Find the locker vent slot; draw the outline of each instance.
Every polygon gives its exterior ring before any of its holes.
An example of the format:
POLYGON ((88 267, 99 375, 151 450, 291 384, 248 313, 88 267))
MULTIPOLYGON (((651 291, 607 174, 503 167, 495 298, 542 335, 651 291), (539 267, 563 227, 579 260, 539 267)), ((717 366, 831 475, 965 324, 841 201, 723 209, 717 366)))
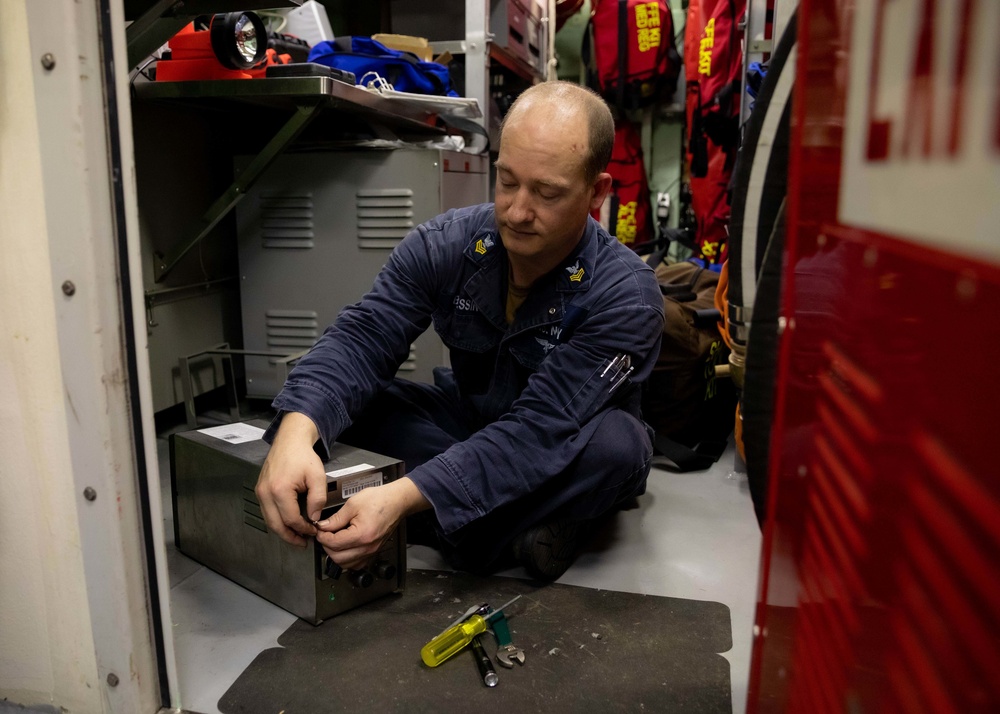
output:
POLYGON ((899 600, 889 616, 896 645, 887 656, 887 669, 895 701, 904 706, 925 706, 934 711, 976 711, 985 702, 998 700, 1000 689, 994 674, 1000 669, 1000 655, 993 635, 996 597, 1000 589, 1000 574, 994 566, 1000 556, 1000 505, 983 483, 935 436, 919 427, 911 439, 920 458, 919 470, 907 482, 908 505, 900 511, 905 514, 900 530, 902 551, 892 570, 899 600))
POLYGON ((790 705, 800 711, 831 712, 840 710, 840 696, 850 680, 857 642, 863 627, 860 605, 868 600, 862 568, 870 555, 866 534, 873 515, 869 497, 874 477, 869 454, 878 449, 879 432, 874 414, 883 397, 881 389, 836 346, 828 342, 822 347, 828 362, 817 378, 820 394, 817 400, 819 423, 814 442, 814 459, 802 473, 809 477, 808 516, 806 520, 797 623, 798 632, 793 660, 800 671, 790 695, 790 705))
POLYGON ((314 247, 313 199, 311 193, 301 195, 265 195, 260 198, 261 235, 263 248, 294 249, 306 249, 314 247))
POLYGON ((360 249, 393 249, 414 226, 413 205, 413 190, 405 188, 389 188, 387 189, 361 190, 356 193, 356 209, 358 245, 360 249))
POLYGON ((272 309, 265 312, 265 322, 268 347, 289 347, 307 348, 312 346, 319 337, 320 331, 318 315, 315 311, 303 310, 290 310, 272 309))

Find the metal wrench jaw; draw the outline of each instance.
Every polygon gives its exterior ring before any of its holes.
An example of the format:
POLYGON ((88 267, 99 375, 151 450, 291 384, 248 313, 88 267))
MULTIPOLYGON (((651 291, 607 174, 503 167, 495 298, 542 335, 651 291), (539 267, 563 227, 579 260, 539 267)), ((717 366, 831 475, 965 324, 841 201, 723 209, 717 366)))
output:
POLYGON ((523 666, 525 659, 525 655, 522 649, 514 645, 499 646, 496 655, 498 663, 507 668, 514 668, 514 661, 523 666))

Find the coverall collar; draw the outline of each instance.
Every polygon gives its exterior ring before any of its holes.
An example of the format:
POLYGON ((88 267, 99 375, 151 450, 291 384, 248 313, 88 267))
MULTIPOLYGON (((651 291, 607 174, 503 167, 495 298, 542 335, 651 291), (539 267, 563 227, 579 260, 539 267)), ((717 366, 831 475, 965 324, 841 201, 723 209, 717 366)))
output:
MULTIPOLYGON (((555 268, 536 282, 519 313, 522 319, 515 319, 509 330, 512 335, 539 324, 561 321, 563 317, 565 303, 572 298, 572 294, 586 292, 592 284, 598 245, 598 223, 589 216, 581 239, 570 255, 555 268), (552 290, 565 294, 562 300, 553 300, 552 290), (553 303, 543 309, 540 302, 553 303)), ((508 332, 508 327, 503 309, 506 299, 498 299, 506 289, 508 258, 495 225, 481 227, 468 243, 464 252, 466 258, 476 264, 479 268, 464 285, 466 294, 474 300, 484 316, 501 331, 508 332)))

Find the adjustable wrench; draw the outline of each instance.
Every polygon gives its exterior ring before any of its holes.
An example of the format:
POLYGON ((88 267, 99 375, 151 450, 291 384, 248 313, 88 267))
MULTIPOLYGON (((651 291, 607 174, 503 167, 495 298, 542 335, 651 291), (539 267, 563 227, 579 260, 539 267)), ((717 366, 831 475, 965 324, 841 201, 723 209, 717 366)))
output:
POLYGON ((492 631, 497 641, 498 646, 496 655, 498 663, 507 668, 513 668, 515 661, 522 666, 526 658, 523 649, 513 644, 506 618, 501 611, 496 617, 490 619, 492 631))

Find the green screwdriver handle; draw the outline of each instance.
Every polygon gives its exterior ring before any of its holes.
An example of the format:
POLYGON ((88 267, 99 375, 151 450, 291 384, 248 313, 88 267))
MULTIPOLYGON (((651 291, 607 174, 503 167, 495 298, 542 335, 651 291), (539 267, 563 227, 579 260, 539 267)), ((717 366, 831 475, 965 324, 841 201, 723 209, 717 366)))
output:
POLYGON ((435 637, 421 649, 421 657, 424 663, 430 667, 435 667, 441 664, 470 644, 473 638, 487 630, 487 624, 483 617, 477 615, 473 615, 466 620, 447 629, 435 637))

